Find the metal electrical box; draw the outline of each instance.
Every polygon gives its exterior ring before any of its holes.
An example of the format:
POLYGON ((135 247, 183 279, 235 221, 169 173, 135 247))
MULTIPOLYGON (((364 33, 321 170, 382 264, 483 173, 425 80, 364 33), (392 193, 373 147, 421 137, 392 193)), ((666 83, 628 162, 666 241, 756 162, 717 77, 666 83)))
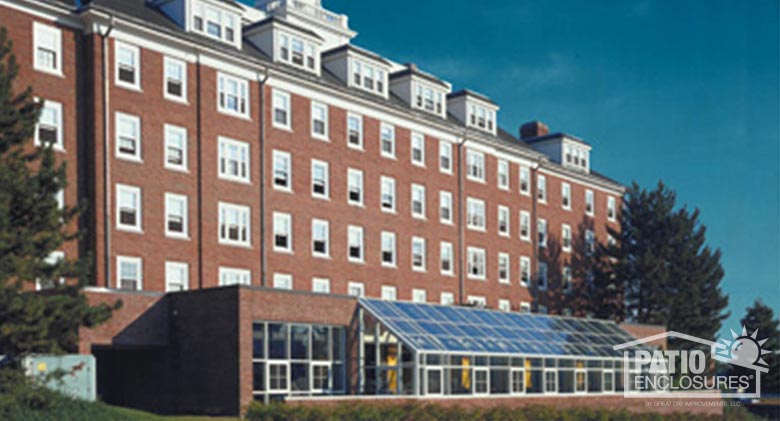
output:
POLYGON ((90 401, 96 401, 96 365, 95 356, 75 354, 58 356, 38 355, 26 357, 22 362, 27 376, 40 381, 48 388, 73 397, 90 401), (63 376, 52 376, 48 380, 46 376, 57 373, 61 372, 63 376))

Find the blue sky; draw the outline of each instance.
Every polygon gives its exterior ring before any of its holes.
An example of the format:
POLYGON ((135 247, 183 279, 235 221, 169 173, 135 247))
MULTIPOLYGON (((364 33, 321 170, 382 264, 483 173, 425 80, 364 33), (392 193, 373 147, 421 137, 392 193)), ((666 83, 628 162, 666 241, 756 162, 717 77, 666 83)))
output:
POLYGON ((778 2, 774 0, 737 1, 707 0, 495 0, 487 3, 462 0, 398 0, 382 3, 350 0, 323 0, 326 8, 349 15, 350 26, 360 33, 354 43, 400 62, 411 62, 451 82, 456 90, 465 87, 485 93, 501 105, 500 124, 514 134, 522 122, 539 118, 553 129, 582 137, 594 146, 592 161, 594 168, 626 184, 634 180, 649 188, 661 179, 678 192, 678 202, 701 209, 701 220, 708 228, 709 245, 721 248, 726 276, 722 286, 730 296, 732 316, 724 325, 724 332, 736 327, 746 308, 759 296, 776 311, 780 308, 779 189, 780 141, 778 95, 778 2))

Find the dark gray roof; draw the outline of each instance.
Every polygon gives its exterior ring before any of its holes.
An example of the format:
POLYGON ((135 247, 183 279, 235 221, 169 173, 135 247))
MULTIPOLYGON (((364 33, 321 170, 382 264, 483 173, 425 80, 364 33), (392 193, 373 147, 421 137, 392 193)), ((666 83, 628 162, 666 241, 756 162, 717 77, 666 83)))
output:
POLYGON ((463 89, 456 92, 454 92, 448 95, 448 99, 452 99, 464 96, 472 96, 481 100, 497 106, 498 105, 486 96, 477 92, 466 89, 463 89))
POLYGON ((391 79, 403 77, 407 76, 412 75, 419 77, 435 84, 438 84, 446 89, 450 89, 449 88, 448 84, 436 77, 428 73, 420 71, 414 64, 407 64, 405 69, 391 74, 390 77, 391 79))
POLYGON ((244 27, 244 31, 250 31, 254 29, 262 27, 273 23, 278 24, 302 33, 320 40, 324 40, 316 33, 308 29, 291 23, 279 18, 276 16, 271 16, 265 19, 244 27))
POLYGON ((351 44, 344 44, 343 46, 337 47, 322 53, 323 58, 333 55, 348 51, 355 53, 382 63, 390 67, 391 63, 379 55, 351 44))
POLYGON ((582 139, 578 137, 561 132, 551 133, 546 135, 523 139, 523 141, 529 144, 536 143, 548 140, 564 137, 584 144, 590 146, 590 144, 582 139))

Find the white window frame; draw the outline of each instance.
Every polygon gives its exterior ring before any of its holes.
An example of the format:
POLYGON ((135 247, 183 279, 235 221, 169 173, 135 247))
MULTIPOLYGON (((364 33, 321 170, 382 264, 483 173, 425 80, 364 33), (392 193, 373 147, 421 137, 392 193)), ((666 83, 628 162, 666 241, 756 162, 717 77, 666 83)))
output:
POLYGON ((181 281, 182 288, 180 291, 187 291, 189 288, 189 263, 184 262, 165 261, 165 277, 166 275, 165 284, 166 292, 178 292, 179 290, 171 289, 171 280, 169 276, 172 270, 178 270, 182 271, 184 279, 181 281))
POLYGON ((312 101, 310 111, 310 132, 312 137, 316 139, 327 141, 329 140, 329 109, 328 105, 320 102, 312 101), (323 119, 322 121, 324 133, 318 133, 315 129, 316 125, 315 123, 320 121, 315 117, 321 109, 323 119))
POLYGON ((572 245, 573 239, 571 226, 568 224, 562 224, 561 231, 561 250, 566 253, 571 253, 572 249, 572 245), (567 238, 568 240, 568 246, 567 243, 567 238))
POLYGON ((411 198, 410 203, 411 213, 413 218, 418 219, 426 219, 426 190, 425 186, 420 184, 412 183, 410 191, 411 198), (420 206, 420 212, 415 212, 415 204, 418 200, 414 199, 416 195, 421 195, 420 206))
POLYGON ((427 250, 426 241, 423 237, 413 236, 411 242, 411 266, 413 271, 418 272, 427 272, 427 250), (420 244, 421 254, 421 265, 415 265, 415 246, 420 244))
POLYGON ((164 124, 165 145, 164 154, 164 167, 167 169, 186 172, 188 171, 188 134, 186 128, 168 124, 164 124), (181 136, 182 142, 181 152, 182 154, 182 164, 176 164, 169 162, 170 155, 169 154, 169 150, 173 140, 170 136, 175 135, 181 136))
POLYGON ((117 158, 130 161, 142 162, 142 126, 140 117, 119 112, 115 112, 115 153, 117 158), (135 149, 135 154, 130 154, 120 151, 120 121, 124 121, 135 126, 137 131, 136 136, 133 140, 134 140, 136 148, 135 149))
POLYGON ((391 124, 382 122, 380 125, 380 154, 382 157, 394 159, 396 158, 396 134, 395 127, 391 124), (386 141, 388 142, 392 150, 389 152, 385 151, 383 146, 386 141), (385 133, 390 133, 390 135, 386 140, 385 133))
POLYGON ((497 276, 499 283, 507 284, 511 284, 511 263, 510 254, 503 252, 499 252, 497 262, 497 276), (502 277, 501 275, 501 271, 502 261, 505 265, 506 276, 502 277))
POLYGON ((511 170, 510 164, 507 160, 503 159, 497 159, 497 185, 499 189, 504 190, 510 190, 510 176, 511 170), (502 177, 506 181, 502 183, 502 177))
POLYGON ((531 264, 531 259, 527 256, 521 256, 519 262, 519 284, 523 287, 527 288, 533 280, 531 264), (527 280, 523 279, 525 274, 527 280))
POLYGON ((224 245, 247 247, 251 247, 252 241, 251 221, 252 217, 250 206, 224 202, 218 202, 218 243, 224 245), (222 236, 222 226, 227 223, 223 219, 223 210, 226 212, 230 211, 238 213, 239 221, 239 229, 243 228, 246 232, 246 240, 236 240, 230 239, 225 229, 226 235, 224 239, 222 236), (242 219, 246 221, 246 226, 242 227, 240 223, 242 219))
POLYGON ((290 394, 291 386, 290 360, 272 360, 267 362, 266 367, 265 379, 266 379, 268 386, 268 393, 290 394), (281 389, 277 388, 275 389, 271 387, 271 367, 283 367, 285 371, 283 378, 284 378, 286 387, 281 389))
MULTIPOLYGON (((56 142, 51 145, 54 150, 65 151, 64 142, 63 107, 61 103, 49 100, 43 100, 43 108, 39 120, 36 124, 35 133, 35 145, 40 147, 44 145, 40 139, 40 126, 44 123, 40 120, 44 117, 43 111, 46 109, 52 110, 55 114, 55 119, 54 126, 57 132, 56 137, 56 142)), ((36 100, 41 101, 37 97, 36 100)))
POLYGON ((361 282, 349 281, 347 289, 347 295, 352 296, 361 297, 365 296, 365 284, 361 282))
POLYGON ((280 212, 273 212, 272 217, 273 224, 272 231, 272 238, 273 250, 276 252, 292 254, 293 250, 293 220, 291 214, 280 212), (276 236, 281 233, 279 225, 281 223, 285 223, 287 227, 286 238, 287 236, 287 247, 281 247, 276 244, 276 236))
POLYGON ((365 229, 359 226, 349 225, 347 228, 347 253, 348 261, 354 263, 365 263, 365 229), (354 235, 356 235, 358 240, 359 240, 357 245, 359 248, 360 254, 360 258, 353 257, 350 252, 353 245, 351 241, 354 235))
POLYGON ((218 139, 218 152, 217 156, 218 178, 225 180, 249 184, 251 181, 251 147, 249 143, 220 136, 218 139), (227 149, 232 147, 237 148, 240 157, 242 151, 245 158, 245 163, 240 158, 236 161, 239 169, 239 175, 231 175, 228 171, 230 156, 222 156, 227 149), (245 165, 246 170, 246 174, 243 178, 240 173, 241 164, 245 165), (225 162, 224 171, 223 173, 221 163, 224 158, 225 162))
POLYGON ((273 89, 272 94, 272 123, 273 127, 291 131, 292 110, 291 103, 291 95, 288 93, 277 89, 273 89), (285 122, 281 122, 277 121, 277 110, 281 110, 285 112, 285 122), (278 105, 284 105, 282 107, 278 107, 278 105), (279 103, 283 101, 283 104, 279 103))
POLYGON ((453 197, 451 192, 447 191, 439 191, 439 219, 440 223, 449 225, 453 225, 453 197), (448 218, 443 218, 442 213, 443 208, 447 210, 448 218))
POLYGON ((537 284, 537 288, 543 291, 548 289, 549 275, 548 266, 546 262, 538 262, 537 284))
POLYGON ((348 168, 347 173, 347 202, 351 205, 363 207, 365 201, 364 174, 362 170, 348 168), (359 193, 359 200, 356 201, 352 199, 351 195, 353 188, 359 193))
POLYGON ((292 157, 289 152, 278 150, 272 150, 272 181, 273 189, 276 190, 291 193, 292 191, 292 175, 293 171, 292 164, 292 157), (286 185, 280 185, 276 182, 277 178, 277 172, 285 174, 286 185), (278 162, 282 162, 286 163, 286 169, 283 173, 277 165, 278 162))
POLYGON ((442 292, 440 295, 440 304, 443 305, 454 305, 455 301, 455 298, 453 293, 449 292, 442 292))
POLYGON ((396 301, 397 299, 397 287, 393 286, 382 285, 381 290, 381 298, 382 300, 391 301, 396 301))
POLYGON ((411 163, 416 166, 422 167, 426 167, 425 138, 423 134, 416 132, 412 132, 410 142, 410 153, 411 163), (420 150, 420 159, 415 159, 415 150, 420 150))
POLYGON ((220 72, 218 72, 216 94, 217 108, 219 112, 231 116, 249 119, 251 114, 250 108, 251 100, 250 102, 249 82, 245 79, 220 72), (236 94, 236 101, 237 110, 233 110, 228 107, 228 94, 227 85, 235 82, 237 91, 236 94), (241 104, 245 105, 243 111, 241 109, 241 104), (222 98, 224 98, 224 105, 222 99, 222 98))
POLYGON ((438 164, 440 172, 446 174, 453 174, 453 163, 452 144, 444 140, 439 140, 439 162, 438 164), (443 166, 443 158, 447 158, 448 166, 443 166))
POLYGON ((313 257, 320 258, 330 258, 330 232, 329 221, 321 219, 313 218, 311 221, 311 253, 313 257), (316 250, 315 245, 315 240, 320 240, 324 242, 324 251, 321 252, 316 250), (324 238, 321 239, 315 238, 315 233, 319 230, 324 230, 324 238))
POLYGON ((611 196, 607 196, 607 212, 608 220, 611 222, 615 222, 617 219, 617 214, 616 201, 615 197, 611 196))
POLYGON ((467 149, 466 154, 467 180, 473 181, 481 183, 485 183, 485 168, 486 164, 485 159, 485 154, 475 150, 467 149))
POLYGON ((537 218, 537 234, 538 240, 537 238, 539 248, 546 248, 548 244, 549 238, 549 229, 548 225, 547 220, 542 218, 537 218), (543 235, 543 241, 541 240, 543 235))
POLYGON ((143 213, 143 200, 142 191, 140 187, 122 184, 116 184, 116 227, 118 230, 141 233, 143 229, 143 221, 142 217, 143 213), (136 216, 136 224, 132 226, 121 223, 121 203, 120 199, 123 192, 126 192, 134 195, 137 201, 137 205, 135 210, 136 216))
POLYGON ((294 290, 294 282, 292 274, 278 273, 274 273, 273 278, 273 288, 281 290, 294 290))
POLYGON ((499 299, 497 309, 500 311, 506 312, 510 312, 511 310, 511 303, 509 300, 505 299, 499 299))
POLYGON ((547 204, 547 189, 546 176, 539 174, 537 178, 537 199, 539 203, 543 204, 547 204))
POLYGON ((64 77, 62 66, 62 34, 61 30, 55 27, 41 23, 37 21, 33 23, 33 68, 38 71, 64 77), (53 37, 55 43, 53 52, 55 56, 54 64, 55 68, 46 67, 39 59, 38 49, 42 47, 41 39, 44 33, 48 33, 49 36, 53 37))
POLYGON ((330 279, 318 277, 314 277, 312 280, 312 292, 319 294, 331 294, 331 288, 330 279))
POLYGON ((138 287, 134 291, 143 291, 143 263, 142 258, 138 257, 128 256, 117 256, 116 279, 116 288, 119 290, 126 290, 121 287, 122 265, 124 263, 136 265, 138 277, 137 282, 138 287))
POLYGON ((412 299, 411 301, 415 303, 427 303, 427 291, 423 289, 419 289, 415 288, 412 291, 412 299))
POLYGON ((141 91, 141 77, 142 73, 141 68, 141 59, 140 50, 138 46, 131 45, 115 39, 114 41, 115 55, 114 65, 115 75, 115 85, 119 87, 136 91, 141 91), (134 74, 135 76, 133 84, 120 80, 120 56, 119 51, 125 48, 132 55, 134 63, 134 74))
POLYGON ((381 266, 385 267, 396 268, 397 266, 397 249, 396 234, 392 232, 382 231, 380 239, 380 258, 381 266), (385 248, 385 244, 387 238, 392 244, 392 262, 386 262, 384 258, 385 248))
POLYGON ((519 214, 519 236, 522 241, 529 242, 531 241, 532 229, 531 219, 530 212, 523 210, 521 210, 519 214), (526 222, 527 228, 525 235, 523 233, 523 228, 524 222, 526 222))
POLYGON ((486 231, 486 206, 484 200, 475 198, 467 197, 467 228, 470 230, 480 231, 482 232, 486 231))
POLYGON ((384 176, 380 176, 380 208, 382 212, 389 213, 396 213, 397 204, 396 189, 396 183, 394 178, 384 176), (392 199, 392 208, 386 208, 383 201, 384 191, 384 185, 388 185, 390 189, 389 192, 392 199))
POLYGON ((455 263, 454 254, 454 248, 451 242, 442 241, 440 244, 440 253, 439 266, 441 274, 447 276, 454 276, 454 267, 455 263), (443 264, 445 260, 444 258, 447 253, 449 256, 449 269, 445 270, 443 264))
POLYGON ((586 189, 585 194, 585 211, 586 215, 591 216, 595 216, 595 195, 593 191, 594 190, 586 189), (591 207, 589 212, 588 207, 591 207))
POLYGON ((564 292, 569 293, 572 291, 573 286, 572 269, 570 265, 566 265, 562 267, 561 276, 561 285, 564 292))
POLYGON ((487 305, 487 302, 486 297, 482 296, 470 295, 468 296, 467 297, 466 302, 471 305, 483 308, 487 305))
POLYGON ((485 249, 476 247, 467 247, 467 275, 469 279, 482 280, 486 280, 486 275, 487 257, 485 249), (473 265, 474 261, 472 259, 476 256, 481 256, 481 266, 473 265), (472 271, 473 267, 477 269, 477 274, 472 271))
POLYGON ((561 203, 562 209, 567 210, 572 210, 572 196, 571 192, 572 192, 570 183, 562 182, 561 185, 561 203))
POLYGON ((219 267, 219 285, 220 287, 236 285, 251 285, 251 271, 246 269, 227 267, 219 267), (228 277, 235 277, 239 278, 237 283, 226 283, 224 279, 228 277))
POLYGON ((328 200, 330 191, 329 186, 329 164, 328 162, 316 159, 311 159, 311 170, 310 174, 311 182, 311 194, 313 198, 328 200), (314 185, 315 180, 314 175, 317 167, 324 170, 324 193, 319 193, 314 191, 315 183, 314 185))
POLYGON ((519 185, 518 187, 521 194, 525 196, 530 196, 531 192, 531 172, 529 167, 524 166, 520 166, 519 171, 519 179, 518 181, 519 185), (525 185, 525 188, 522 187, 525 185))
POLYGON ((511 219, 510 210, 508 206, 499 205, 497 209, 497 231, 499 236, 506 237, 510 237, 511 233, 511 219), (501 228, 502 218, 505 223, 505 230, 502 230, 501 228))
POLYGON ((165 99, 171 100, 176 102, 187 103, 187 62, 167 56, 164 57, 163 82, 163 95, 165 99), (181 70, 181 81, 180 79, 182 93, 181 96, 177 96, 168 92, 168 70, 170 66, 180 66, 181 70))
POLYGON ((362 150, 364 149, 364 131, 363 116, 352 112, 347 112, 347 146, 353 149, 362 150), (350 121, 352 120, 357 121, 357 126, 358 144, 351 143, 351 132, 350 121))
POLYGON ((526 313, 530 314, 531 312, 531 304, 528 302, 523 301, 523 302, 520 303, 519 312, 522 313, 526 313))
MULTIPOLYGON (((50 253, 47 257, 44 262, 48 265, 53 266, 58 264, 65 259, 65 252, 57 250, 50 253)), ((39 278, 35 278, 35 290, 38 291, 48 289, 49 281, 39 278), (45 289, 44 282, 46 282, 47 286, 45 289)), ((64 277, 61 277, 57 280, 51 280, 51 283, 56 284, 63 285, 65 281, 64 277)))
POLYGON ((188 197, 185 195, 170 193, 166 192, 164 196, 165 204, 165 226, 164 228, 166 237, 172 238, 185 239, 189 239, 188 212, 189 211, 188 204, 188 197), (169 201, 177 201, 175 200, 181 201, 183 208, 182 222, 183 232, 180 233, 169 230, 169 217, 171 214, 171 209, 169 201))

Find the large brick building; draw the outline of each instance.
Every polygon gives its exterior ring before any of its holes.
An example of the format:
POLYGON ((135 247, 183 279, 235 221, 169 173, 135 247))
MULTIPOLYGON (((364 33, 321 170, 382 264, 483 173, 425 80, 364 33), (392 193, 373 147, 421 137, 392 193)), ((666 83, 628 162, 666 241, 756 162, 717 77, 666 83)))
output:
MULTIPOLYGON (((99 301, 121 297, 126 306, 107 327, 83 333, 82 352, 94 352, 113 383, 153 360, 177 357, 179 370, 186 365, 174 348, 201 343, 183 335, 187 316, 235 338, 239 390, 214 412, 235 412, 252 397, 252 321, 284 321, 349 327, 354 321, 355 296, 446 305, 470 303, 507 312, 571 314, 578 311, 563 300, 571 277, 570 258, 575 237, 598 243, 609 241, 608 228, 616 229, 624 186, 591 170, 591 145, 565 133, 552 133, 539 121, 516 126, 515 135, 498 127, 499 106, 483 95, 466 89, 453 91, 451 84, 410 64, 400 64, 355 45, 347 17, 324 10, 318 0, 258 0, 254 8, 228 0, 0 0, 0 26, 7 27, 21 71, 16 87, 31 86, 44 107, 35 142, 54 142, 58 157, 67 162, 70 183, 62 198, 65 204, 88 203, 88 212, 78 223, 90 235, 79 244, 69 244, 53 258, 91 253, 95 264, 90 297, 99 301), (230 313, 237 321, 222 331, 193 309, 198 304, 230 313), (556 243, 562 251, 553 271, 543 257, 549 243, 556 243), (129 358, 138 364, 120 367, 129 358)), ((149 396, 130 403, 172 411, 208 407, 195 397, 193 407, 162 407, 140 403, 149 396)), ((268 389, 268 378, 280 374, 263 365, 260 388, 268 389)), ((182 383, 179 392, 199 396, 182 383)), ((189 355, 192 364, 213 364, 189 355)), ((133 395, 104 389, 104 395, 133 395)))

